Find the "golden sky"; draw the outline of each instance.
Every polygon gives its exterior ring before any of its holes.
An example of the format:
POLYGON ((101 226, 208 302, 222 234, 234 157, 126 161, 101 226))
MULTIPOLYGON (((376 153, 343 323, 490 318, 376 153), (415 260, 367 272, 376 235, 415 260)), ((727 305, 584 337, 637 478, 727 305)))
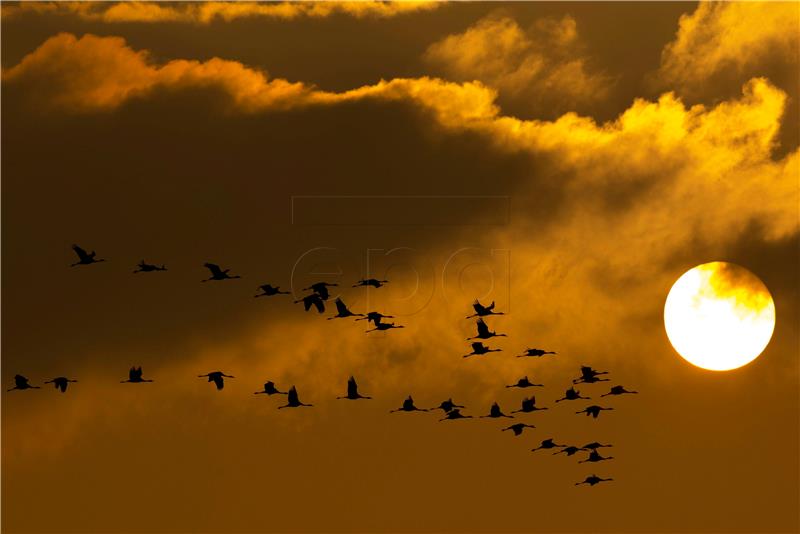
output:
POLYGON ((799 88, 800 3, 433 3, 2 3, 2 516, 4 532, 797 532, 799 520, 800 175, 799 88), (775 301, 777 324, 764 355, 742 369, 717 374, 689 365, 672 350, 663 328, 663 302, 673 282, 686 270, 713 260, 743 265, 764 281, 775 301), (329 281, 354 312, 379 310, 396 316, 402 330, 365 334, 364 322, 328 321, 281 296, 254 300, 257 286, 269 282, 295 292, 319 280, 329 281), (516 438, 500 430, 509 420, 437 421, 441 414, 387 414, 411 393, 421 408, 452 398, 480 416, 496 401, 509 413, 532 391, 503 388, 525 375, 546 385, 531 392, 549 410, 517 419, 537 425, 516 438), (612 383, 580 386, 592 398, 618 383, 641 393, 602 402, 616 408, 595 420, 573 414, 585 406, 555 404, 584 364, 611 372, 612 383), (508 337, 486 344, 504 351, 464 360, 475 323, 465 319, 476 296, 507 313, 487 322, 508 337), (614 460, 591 466, 530 449, 549 436, 561 443, 611 442, 614 460), (308 409, 276 410, 282 399, 251 395, 269 378, 285 389, 295 383, 308 409), (51 389, 5 392, 19 372, 38 385, 59 374, 80 380, 63 395, 51 389), (241 279, 201 285, 207 260, 231 268, 241 279), (107 262, 72 269, 72 242, 97 251, 107 262), (218 369, 235 376, 220 393, 196 375, 218 369), (337 401, 352 373, 370 401, 337 401), (152 384, 120 384, 131 365, 142 365, 152 384), (367 275, 392 280, 378 291, 349 287, 367 275), (140 259, 167 265, 168 272, 131 275, 140 259), (559 351, 549 359, 514 358, 529 346, 559 351), (615 480, 589 489, 572 485, 593 472, 615 480))

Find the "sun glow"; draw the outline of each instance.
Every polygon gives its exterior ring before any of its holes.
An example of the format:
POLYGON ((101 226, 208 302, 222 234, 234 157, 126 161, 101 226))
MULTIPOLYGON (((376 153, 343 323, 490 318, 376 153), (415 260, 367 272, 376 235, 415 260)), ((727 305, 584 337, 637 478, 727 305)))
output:
POLYGON ((770 341, 775 325, 775 308, 773 300, 766 286, 750 271, 734 264, 723 262, 713 262, 697 266, 683 274, 674 284, 666 300, 664 311, 665 328, 671 344, 684 359, 701 368, 719 371, 734 369, 745 365, 758 357, 770 341))

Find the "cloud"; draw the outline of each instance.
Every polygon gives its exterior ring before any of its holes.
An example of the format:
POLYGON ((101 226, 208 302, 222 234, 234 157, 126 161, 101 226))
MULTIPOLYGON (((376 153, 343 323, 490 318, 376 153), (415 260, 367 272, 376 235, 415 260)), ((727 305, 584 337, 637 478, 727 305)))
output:
POLYGON ((751 76, 765 74, 759 71, 767 60, 778 59, 783 63, 797 64, 800 47, 800 4, 793 2, 701 2, 695 12, 681 16, 675 40, 667 45, 663 51, 659 76, 663 82, 692 90, 701 90, 708 79, 727 72, 751 76))
POLYGON ((613 82, 610 77, 600 72, 593 72, 583 54, 575 20, 567 15, 560 19, 546 18, 537 20, 529 31, 525 31, 512 18, 488 16, 482 19, 462 33, 450 35, 431 45, 424 54, 424 60, 435 72, 455 81, 478 80, 498 90, 501 96, 528 102, 530 107, 539 114, 555 105, 562 112, 584 104, 604 100, 613 82))
POLYGON ((421 11, 435 10, 443 3, 428 1, 408 1, 386 2, 374 0, 347 2, 236 2, 208 2, 171 4, 156 2, 118 2, 102 3, 80 2, 25 2, 14 5, 3 5, 3 15, 8 18, 25 12, 71 14, 87 20, 109 23, 148 23, 169 22, 207 24, 217 21, 229 22, 237 19, 259 17, 279 19, 293 19, 301 17, 322 18, 337 14, 342 14, 360 18, 372 17, 383 18, 421 11))

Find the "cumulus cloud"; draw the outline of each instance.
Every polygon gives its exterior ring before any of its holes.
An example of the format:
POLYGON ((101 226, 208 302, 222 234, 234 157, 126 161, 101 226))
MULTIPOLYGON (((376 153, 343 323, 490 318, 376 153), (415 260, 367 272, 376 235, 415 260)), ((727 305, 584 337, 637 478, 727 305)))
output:
POLYGON ((797 64, 800 47, 800 5, 795 2, 701 2, 694 12, 681 17, 675 40, 667 45, 663 51, 659 76, 663 82, 697 90, 708 79, 727 71, 736 74, 745 73, 750 76, 765 73, 753 72, 759 70, 767 59, 778 58, 783 62, 797 64))
POLYGON ((258 17, 278 19, 293 19, 301 17, 322 18, 337 14, 342 14, 360 18, 373 17, 384 18, 409 13, 436 9, 442 3, 429 1, 408 1, 386 2, 373 0, 346 2, 208 2, 171 4, 156 2, 24 2, 19 4, 3 6, 3 16, 13 16, 25 12, 71 14, 86 20, 99 21, 110 23, 146 23, 169 22, 207 24, 217 21, 230 21, 243 18, 258 17))
POLYGON ((575 20, 567 15, 560 19, 546 18, 540 19, 526 32, 512 18, 488 16, 461 33, 450 35, 430 46, 424 54, 424 60, 435 71, 454 81, 478 80, 498 90, 501 96, 527 101, 532 108, 540 113, 554 106, 562 112, 583 104, 604 100, 613 82, 608 75, 591 69, 585 56, 575 20))

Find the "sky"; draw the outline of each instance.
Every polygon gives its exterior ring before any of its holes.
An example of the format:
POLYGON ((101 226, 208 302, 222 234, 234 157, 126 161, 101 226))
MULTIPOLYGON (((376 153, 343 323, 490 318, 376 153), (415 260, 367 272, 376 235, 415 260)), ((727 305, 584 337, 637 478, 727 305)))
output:
POLYGON ((306 3, 298 4, 2 3, 2 529, 7 532, 795 532, 800 530, 800 241, 799 81, 800 3, 306 3), (669 345, 662 312, 671 285, 689 268, 712 261, 734 262, 760 277, 775 301, 774 337, 760 358, 737 370, 714 373, 689 364, 669 345), (330 320, 291 302, 317 281, 327 281, 354 312, 381 311, 404 329, 366 333, 365 321, 330 320), (547 410, 514 418, 438 422, 442 413, 389 413, 410 394, 422 409, 452 397, 471 416, 485 415, 494 401, 508 414, 532 393, 547 410), (640 394, 600 399, 614 410, 595 420, 574 413, 586 404, 558 402, 583 364, 608 371, 611 381, 577 388, 594 399, 618 383, 640 394), (486 321, 505 337, 486 343, 503 351, 465 359, 475 327, 470 304, 477 298, 505 313, 486 321), (565 444, 612 443, 611 460, 593 465, 531 449, 548 437, 565 444), (310 408, 277 410, 286 399, 254 394, 266 380, 297 389, 310 408), (242 278, 204 284, 206 262, 217 263, 242 278), (107 261, 72 268, 74 242, 107 261), (197 376, 217 369, 234 376, 221 392, 197 376), (352 374, 369 401, 339 401, 352 374), (264 283, 279 285, 294 295, 252 298, 264 283), (6 392, 18 372, 43 389, 6 392), (61 375, 80 380, 62 394, 43 381, 61 375), (140 260, 167 265, 166 272, 131 274, 140 260), (350 287, 366 276, 391 280, 378 290, 350 287), (530 346, 559 352, 543 359, 514 357, 530 346), (153 383, 120 384, 136 364, 153 383), (518 437, 499 430, 516 421, 535 424, 518 437), (615 480, 592 487, 573 485, 592 473, 615 480), (526 374, 545 388, 504 388, 526 374))

